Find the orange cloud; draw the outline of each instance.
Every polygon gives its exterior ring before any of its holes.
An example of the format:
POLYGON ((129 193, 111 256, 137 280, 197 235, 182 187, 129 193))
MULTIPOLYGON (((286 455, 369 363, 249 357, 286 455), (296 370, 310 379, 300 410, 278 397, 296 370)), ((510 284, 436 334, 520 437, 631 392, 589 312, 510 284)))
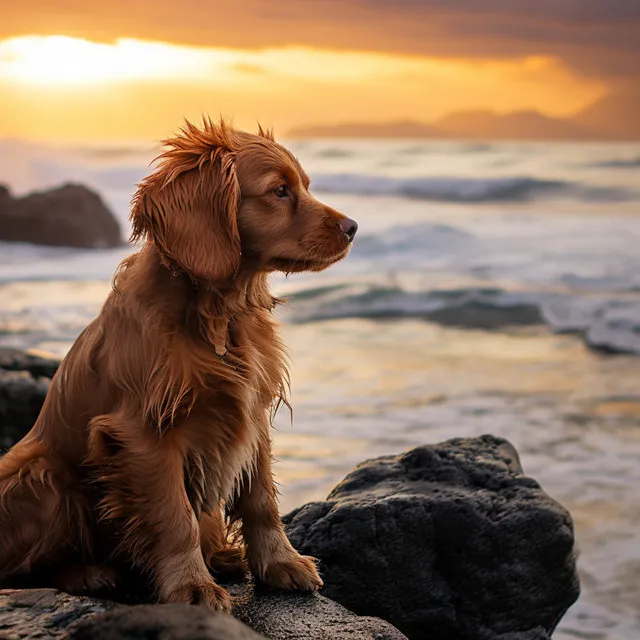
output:
POLYGON ((284 0, 274 3, 263 0, 243 0, 231 3, 202 0, 184 0, 180 2, 157 2, 153 0, 68 0, 52 3, 48 0, 23 0, 3 9, 0 37, 29 34, 62 34, 104 41, 125 37, 207 46, 251 49, 294 45, 324 48, 408 53, 447 58, 518 58, 532 55, 559 58, 588 75, 637 81, 640 70, 640 4, 635 0, 538 0, 534 2, 515 2, 511 0, 354 0, 284 0))

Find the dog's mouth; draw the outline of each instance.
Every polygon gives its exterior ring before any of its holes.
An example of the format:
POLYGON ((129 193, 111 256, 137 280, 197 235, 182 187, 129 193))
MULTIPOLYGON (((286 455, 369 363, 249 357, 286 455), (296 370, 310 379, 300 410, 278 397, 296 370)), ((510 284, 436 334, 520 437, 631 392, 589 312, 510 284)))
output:
POLYGON ((281 257, 275 258, 271 260, 271 265, 274 270, 281 271, 287 273, 291 273, 307 271, 320 271, 325 269, 344 258, 348 253, 350 247, 346 247, 344 250, 330 257, 318 257, 301 259, 295 258, 281 257))

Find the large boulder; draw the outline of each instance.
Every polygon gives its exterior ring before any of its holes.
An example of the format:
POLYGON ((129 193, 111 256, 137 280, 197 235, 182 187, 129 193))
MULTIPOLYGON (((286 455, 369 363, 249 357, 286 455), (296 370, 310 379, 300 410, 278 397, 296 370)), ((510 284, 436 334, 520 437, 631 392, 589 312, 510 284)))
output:
POLYGON ((99 196, 94 192, 81 185, 67 184, 58 188, 41 192, 35 192, 24 197, 14 199, 5 187, 0 187, 0 240, 5 241, 26 242, 44 245, 86 248, 104 248, 120 246, 123 242, 120 228, 118 222, 99 196))
POLYGON ((59 365, 59 360, 26 353, 13 348, 0 348, 0 451, 13 445, 30 430, 39 414, 50 384, 50 380, 59 365))
POLYGON ((323 594, 361 615, 377 616, 391 622, 411 639, 449 640, 548 639, 564 613, 580 594, 576 569, 572 520, 569 513, 543 491, 535 480, 524 475, 515 449, 507 441, 490 436, 450 440, 441 444, 420 446, 401 455, 382 457, 362 463, 333 490, 326 501, 309 503, 284 517, 289 538, 301 553, 317 556, 325 584, 323 594))

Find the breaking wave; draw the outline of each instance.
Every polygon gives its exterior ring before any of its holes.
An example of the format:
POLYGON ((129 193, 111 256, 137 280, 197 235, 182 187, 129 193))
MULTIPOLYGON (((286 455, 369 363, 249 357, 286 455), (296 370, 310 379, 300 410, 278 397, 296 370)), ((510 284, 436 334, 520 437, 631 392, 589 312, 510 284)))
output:
POLYGON ((291 297, 286 313, 289 322, 314 322, 333 319, 360 318, 378 321, 406 319, 420 319, 442 325, 469 329, 500 330, 508 327, 545 325, 557 333, 573 333, 581 335, 588 347, 605 352, 640 354, 640 300, 633 298, 616 298, 609 296, 582 296, 569 293, 527 292, 514 292, 496 288, 473 287, 444 290, 408 291, 396 286, 361 285, 338 285, 307 290, 291 297))
POLYGON ((481 178, 447 177, 426 177, 394 178, 386 176, 346 173, 348 174, 322 174, 314 176, 313 185, 314 190, 330 193, 344 193, 371 196, 397 196, 425 200, 472 203, 504 201, 527 201, 541 199, 562 194, 583 200, 600 200, 623 201, 633 196, 625 189, 586 187, 578 183, 559 180, 550 180, 527 177, 481 178))

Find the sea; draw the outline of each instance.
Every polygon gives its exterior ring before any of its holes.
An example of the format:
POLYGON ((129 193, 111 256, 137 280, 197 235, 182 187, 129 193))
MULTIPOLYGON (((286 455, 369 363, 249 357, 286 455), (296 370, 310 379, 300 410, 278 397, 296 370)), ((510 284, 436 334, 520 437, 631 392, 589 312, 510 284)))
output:
MULTIPOLYGON (((286 408, 277 415, 274 442, 282 513, 310 500, 321 500, 351 468, 365 459, 451 438, 489 433, 509 439, 519 450, 524 470, 574 515, 583 595, 561 621, 555 639, 631 640, 640 638, 640 144, 544 143, 334 139, 288 141, 312 179, 311 189, 317 197, 358 221, 360 227, 349 257, 323 273, 271 278, 274 291, 288 300, 278 311, 292 360, 292 414, 286 408)), ((116 266, 133 248, 76 250, 0 242, 0 344, 64 355, 83 327, 100 311, 116 266)), ((146 175, 158 148, 149 143, 96 144, 56 146, 4 139, 0 143, 0 181, 18 195, 75 181, 96 190, 112 209, 128 236, 128 206, 137 181, 146 175)))

